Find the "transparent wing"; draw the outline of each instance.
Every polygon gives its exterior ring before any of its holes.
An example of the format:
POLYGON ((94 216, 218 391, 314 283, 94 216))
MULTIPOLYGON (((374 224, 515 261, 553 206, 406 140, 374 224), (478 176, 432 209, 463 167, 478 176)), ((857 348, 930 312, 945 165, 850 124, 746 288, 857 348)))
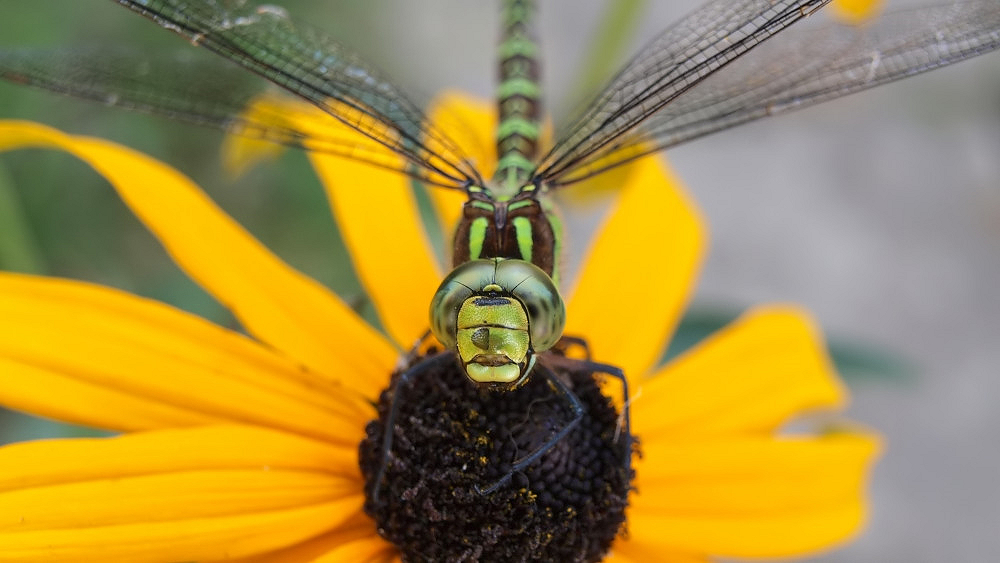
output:
POLYGON ((658 35, 630 61, 559 138, 560 139, 540 162, 536 173, 544 180, 556 180, 568 170, 579 165, 580 161, 626 134, 691 87, 756 46, 826 4, 830 0, 711 0, 658 35))
MULTIPOLYGON (((665 104, 648 108, 628 130, 612 127, 610 135, 598 127, 597 142, 585 138, 571 155, 555 159, 561 164, 549 167, 546 178, 553 186, 572 183, 645 154, 759 118, 815 104, 975 56, 1000 47, 1000 3, 996 0, 976 0, 968 2, 884 14, 868 26, 858 27, 834 24, 816 25, 804 23, 731 62, 723 70, 699 77, 695 84, 687 84, 665 104)), ((632 62, 623 73, 631 74, 632 62)), ((691 42, 707 42, 705 38, 691 42)))
POLYGON ((437 185, 458 188, 470 182, 480 183, 478 174, 456 145, 431 125, 421 110, 404 96, 400 90, 354 54, 316 30, 292 23, 282 9, 229 0, 116 0, 123 5, 227 59, 187 56, 151 56, 136 51, 62 51, 0 50, 0 77, 76 96, 220 128, 238 134, 348 157, 395 169, 437 185), (335 132, 337 128, 301 128, 301 121, 262 111, 246 112, 247 106, 268 89, 268 82, 311 104, 368 139, 359 143, 358 136, 335 132))

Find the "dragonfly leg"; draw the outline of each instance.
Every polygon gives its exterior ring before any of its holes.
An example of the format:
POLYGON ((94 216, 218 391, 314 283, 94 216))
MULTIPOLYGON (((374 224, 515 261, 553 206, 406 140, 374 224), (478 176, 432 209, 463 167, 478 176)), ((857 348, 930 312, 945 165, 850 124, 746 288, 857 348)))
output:
POLYGON ((615 378, 621 382, 623 395, 622 418, 621 426, 627 439, 626 447, 625 466, 626 474, 631 471, 632 443, 630 408, 630 402, 631 398, 626 377, 623 370, 616 366, 595 362, 588 360, 577 360, 576 362, 579 367, 592 372, 605 374, 615 378))
POLYGON ((453 354, 449 351, 444 351, 424 359, 399 375, 392 387, 389 412, 385 421, 379 464, 373 484, 372 500, 377 503, 383 478, 388 465, 394 433, 395 420, 397 418, 403 392, 413 378, 438 365, 443 361, 451 358, 453 354))
POLYGON ((399 359, 399 370, 404 366, 413 364, 420 356, 422 351, 425 351, 428 345, 432 340, 431 331, 428 329, 415 341, 408 352, 399 359))
POLYGON ((536 364, 535 370, 546 378, 552 387, 568 401, 574 417, 543 444, 527 455, 516 460, 509 471, 502 477, 485 488, 480 488, 477 484, 476 491, 480 494, 490 494, 509 481, 516 472, 520 471, 534 462, 540 457, 551 449, 571 431, 582 419, 584 412, 584 408, 580 400, 566 384, 548 368, 540 364, 536 364))
POLYGON ((563 335, 552 349, 568 357, 568 353, 572 346, 577 346, 583 350, 585 360, 590 362, 591 355, 588 343, 584 338, 573 336, 563 335))

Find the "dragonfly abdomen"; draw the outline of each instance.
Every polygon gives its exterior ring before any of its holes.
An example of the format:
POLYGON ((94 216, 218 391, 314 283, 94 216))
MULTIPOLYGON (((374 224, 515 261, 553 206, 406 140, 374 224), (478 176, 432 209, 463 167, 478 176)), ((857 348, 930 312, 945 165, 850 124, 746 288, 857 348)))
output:
POLYGON ((497 134, 498 165, 494 177, 495 182, 504 193, 513 194, 530 180, 535 167, 534 163, 537 158, 541 111, 537 46, 529 22, 532 18, 533 0, 509 0, 505 3, 502 39, 499 49, 499 85, 498 89, 499 123, 497 134))

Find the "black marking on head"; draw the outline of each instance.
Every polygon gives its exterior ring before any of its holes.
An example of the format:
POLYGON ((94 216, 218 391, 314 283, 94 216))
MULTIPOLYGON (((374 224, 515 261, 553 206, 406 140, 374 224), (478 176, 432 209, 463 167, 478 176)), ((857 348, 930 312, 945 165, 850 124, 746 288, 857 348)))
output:
POLYGON ((489 295, 487 296, 481 296, 476 298, 472 303, 478 306, 497 306, 511 304, 511 299, 507 297, 489 295))

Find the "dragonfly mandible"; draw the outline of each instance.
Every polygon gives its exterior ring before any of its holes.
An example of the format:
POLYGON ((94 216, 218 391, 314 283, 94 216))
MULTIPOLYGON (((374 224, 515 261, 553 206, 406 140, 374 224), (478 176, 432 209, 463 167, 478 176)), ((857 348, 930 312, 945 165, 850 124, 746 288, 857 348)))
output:
POLYGON ((532 31, 533 6, 529 0, 505 0, 500 62, 498 168, 490 178, 484 175, 399 87, 363 59, 321 32, 295 22, 280 7, 219 0, 116 0, 120 4, 220 56, 219 65, 183 61, 130 50, 99 52, 5 48, 0 51, 0 77, 125 108, 155 113, 240 134, 389 167, 428 185, 463 192, 467 198, 453 244, 453 267, 430 304, 429 328, 446 350, 409 363, 395 379, 380 447, 381 460, 371 481, 376 499, 391 456, 398 411, 411 382, 446 363, 458 362, 471 384, 502 393, 523 385, 532 375, 544 378, 572 415, 497 479, 478 488, 481 494, 491 494, 558 444, 584 416, 580 402, 559 371, 603 373, 623 382, 624 471, 631 458, 627 387, 621 369, 588 359, 570 360, 560 350, 579 342, 562 336, 565 314, 558 286, 560 234, 548 198, 551 193, 644 156, 746 122, 825 101, 995 50, 1000 44, 1000 2, 977 0, 885 14, 863 31, 835 24, 800 29, 797 24, 824 7, 830 0, 711 0, 662 32, 632 58, 546 148, 540 142, 541 105, 536 44, 532 31), (371 145, 361 147, 264 119, 243 111, 267 85, 309 103, 363 135, 371 145), (382 162, 373 147, 391 150, 403 164, 382 162))

